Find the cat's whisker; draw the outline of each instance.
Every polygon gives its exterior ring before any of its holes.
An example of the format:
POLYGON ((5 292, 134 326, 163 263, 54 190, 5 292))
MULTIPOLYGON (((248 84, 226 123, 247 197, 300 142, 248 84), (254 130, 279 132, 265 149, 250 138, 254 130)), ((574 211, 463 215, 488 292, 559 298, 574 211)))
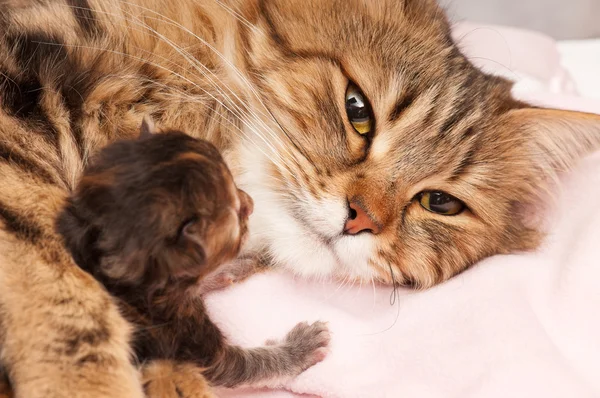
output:
MULTIPOLYGON (((213 79, 212 76, 213 76, 222 83, 222 81, 207 67, 196 60, 187 52, 160 33, 146 24, 140 21, 137 18, 132 22, 140 24, 154 34, 180 54, 191 66, 195 68, 197 72, 201 73, 203 77, 207 79, 219 94, 223 95, 229 102, 239 112, 238 116, 245 116, 244 112, 239 107, 221 88, 213 79)), ((265 143, 266 145, 271 146, 270 142, 264 138, 261 134, 257 134, 265 143)), ((139 6, 140 8, 158 14, 152 10, 139 6)), ((239 101, 242 101, 237 95, 230 90, 239 101)), ((260 122, 259 118, 251 114, 256 120, 260 122)), ((213 49, 208 43, 203 43, 206 45, 213 49)), ((150 18, 159 21, 163 21, 156 18, 150 18)), ((182 27, 178 24, 175 24, 175 26, 182 27)), ((276 151, 272 148, 275 153, 276 151)), ((125 2, 127 4, 131 4, 126 2, 125 2)))
MULTIPOLYGON (((114 50, 110 50, 91 46, 64 44, 58 44, 50 42, 37 42, 41 44, 57 46, 65 46, 69 47, 104 51, 146 62, 147 63, 158 68, 165 70, 171 73, 197 88, 205 92, 210 97, 223 107, 233 114, 235 115, 235 112, 209 92, 183 76, 165 67, 142 58, 114 50)), ((262 147, 255 144, 256 147, 269 159, 280 168, 285 168, 284 163, 280 163, 275 161, 267 154, 263 151, 262 147)), ((245 120, 239 120, 252 130, 253 126, 249 125, 245 120)), ((246 134, 243 135, 253 143, 255 142, 246 134)), ((276 151, 273 152, 278 155, 276 151)))
POLYGON ((374 310, 376 303, 376 289, 374 277, 372 274, 370 280, 371 283, 373 295, 373 307, 372 307, 374 310))
POLYGON ((219 0, 214 0, 214 1, 236 19, 241 22, 247 27, 253 30, 257 29, 256 28, 253 24, 241 15, 236 11, 219 0))
POLYGON ((347 285, 347 284, 350 280, 350 275, 346 275, 348 276, 345 276, 341 283, 335 290, 333 294, 335 295, 338 292, 345 286, 347 285))
MULTIPOLYGON (((189 34, 202 43, 214 53, 234 71, 238 76, 247 86, 267 111, 273 120, 281 127, 272 114, 264 104, 260 96, 252 85, 240 71, 221 53, 208 42, 195 34, 185 27, 173 20, 155 11, 145 7, 127 2, 124 3, 152 13, 161 17, 162 18, 150 18, 164 23, 166 19, 168 24, 176 27, 189 34)), ((189 56, 185 56, 181 51, 181 48, 177 46, 153 29, 146 25, 144 26, 161 38, 165 42, 181 54, 192 66, 205 68, 206 72, 213 75, 222 83, 218 77, 204 65, 200 63, 194 58, 189 56)), ((225 87, 242 103, 244 102, 230 89, 224 84, 225 87)), ((256 115, 252 115, 260 122, 263 122, 256 115)), ((273 135, 277 140, 280 137, 273 135)), ((227 97, 222 91, 220 92, 227 97)), ((283 148, 287 149, 284 144, 283 148)), ((291 139, 289 135, 287 139, 291 139)), ((221 88, 215 87, 219 90, 221 88)), ((284 134, 288 135, 285 131, 284 134)), ((265 114, 261 112, 265 117, 265 114)))
MULTIPOLYGON (((219 52, 211 45, 176 22, 169 19, 175 26, 189 33, 202 42, 233 68, 251 90, 259 101, 268 112, 271 118, 303 157, 309 160, 311 159, 300 149, 291 136, 280 124, 265 105, 260 97, 254 88, 240 72, 219 52)), ((224 83, 215 74, 188 54, 184 54, 180 48, 160 34, 143 23, 143 27, 152 31, 165 42, 177 51, 199 72, 203 74, 218 92, 226 98, 229 98, 209 75, 215 76, 219 82, 224 83), (204 72, 198 69, 198 67, 204 68, 204 72)), ((280 163, 274 163, 280 170, 284 169, 289 171, 291 179, 296 179, 296 177, 286 164, 279 152, 274 149, 266 138, 258 131, 248 126, 253 122, 248 120, 244 113, 234 101, 230 101, 234 107, 241 113, 240 120, 247 121, 246 126, 250 128, 254 134, 258 135, 282 161, 284 166, 280 163)), ((262 120, 251 112, 249 112, 252 117, 265 128, 266 132, 280 144, 280 148, 287 152, 288 156, 297 166, 302 167, 298 162, 295 156, 281 140, 262 120)), ((226 84, 222 84, 243 104, 244 103, 226 84)), ((138 7, 158 15, 161 15, 154 11, 144 7, 138 6, 138 7)), ((266 116, 263 112, 259 113, 266 116)))
MULTIPOLYGON (((248 139, 251 140, 254 145, 258 145, 252 138, 246 134, 246 132, 237 125, 223 114, 219 112, 214 108, 211 113, 216 113, 235 130, 242 135, 248 139)), ((181 96, 177 98, 183 98, 187 99, 191 102, 201 102, 201 100, 194 97, 180 90, 175 89, 164 84, 160 84, 149 80, 149 82, 156 84, 154 85, 162 86, 169 89, 169 91, 179 91, 181 96)), ((276 164, 281 170, 282 168, 280 162, 276 162, 273 158, 269 157, 269 160, 276 164)), ((274 153, 279 159, 279 160, 283 161, 279 153, 274 151, 274 153)), ((163 95, 168 96, 175 96, 174 94, 168 93, 163 93, 163 95)), ((208 116, 212 120, 216 120, 209 112, 208 116)))
MULTIPOLYGON (((267 115, 259 111, 259 113, 266 117, 269 116, 298 151, 301 155, 310 161, 310 159, 305 152, 301 150, 297 144, 290 135, 277 120, 272 113, 264 103, 261 97, 254 87, 240 71, 236 66, 208 42, 177 22, 155 11, 139 5, 133 4, 125 1, 124 3, 152 13, 161 17, 161 19, 153 18, 162 22, 166 20, 170 22, 170 25, 177 27, 197 39, 202 43, 226 63, 247 86, 267 112, 267 115)), ((186 60, 192 64, 199 65, 214 75, 215 74, 192 57, 186 60)), ((283 149, 287 151, 292 160, 299 166, 301 166, 286 146, 281 142, 283 149)), ((235 93, 225 85, 224 85, 242 104, 243 102, 235 93)), ((267 129, 267 132, 280 141, 280 138, 267 129)), ((263 122, 256 115, 252 115, 260 122, 263 122)), ((178 47, 170 43, 169 44, 177 50, 178 47)))
MULTIPOLYGON (((400 303, 398 290, 399 286, 391 264, 387 262, 387 267, 389 270, 392 281, 392 291, 390 295, 390 304, 392 307, 397 303, 396 315, 392 324, 388 327, 382 330, 377 332, 364 334, 364 336, 371 336, 387 332, 393 328, 397 322, 399 318, 400 312, 400 303)), ((371 279, 373 285, 374 303, 376 302, 376 290, 373 275, 371 279)))
MULTIPOLYGON (((128 19, 118 14, 110 13, 98 10, 95 10, 95 12, 117 17, 133 23, 146 29, 151 31, 157 35, 162 40, 181 53, 181 54, 185 59, 185 55, 181 52, 180 48, 175 45, 163 36, 159 34, 154 30, 150 28, 145 24, 137 19, 128 19)), ((192 83, 189 79, 185 79, 196 87, 204 91, 208 95, 232 113, 240 118, 242 122, 243 122, 258 136, 269 146, 271 145, 264 137, 264 136, 254 129, 247 121, 246 115, 240 112, 235 112, 228 107, 212 95, 206 90, 196 84, 192 83)), ((214 82, 211 78, 204 73, 203 74, 213 85, 216 90, 227 99, 228 97, 214 82)), ((184 77, 167 68, 160 66, 164 69, 172 73, 181 78, 184 77)), ((167 59, 163 57, 158 57, 169 63, 173 63, 172 61, 167 59)), ((277 155, 280 157, 280 155, 273 147, 269 148, 277 155)), ((133 29, 145 33, 145 31, 127 26, 128 29, 133 29)), ((144 52, 148 53, 146 51, 136 47, 132 47, 144 52)), ((239 109, 236 104, 232 100, 231 103, 239 109)), ((75 8, 80 8, 82 7, 70 6, 68 7, 75 8)), ((276 165, 281 169, 281 163, 276 165)), ((156 64, 150 63, 155 66, 159 66, 156 64)), ((282 146, 285 147, 285 146, 282 142, 282 146)), ((151 54, 155 57, 157 55, 151 54)), ((121 55, 127 55, 126 53, 121 55)))

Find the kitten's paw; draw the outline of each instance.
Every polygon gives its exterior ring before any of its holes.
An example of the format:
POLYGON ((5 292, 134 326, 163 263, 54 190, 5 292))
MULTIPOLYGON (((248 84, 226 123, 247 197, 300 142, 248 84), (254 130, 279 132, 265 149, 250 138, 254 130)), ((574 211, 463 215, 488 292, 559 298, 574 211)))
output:
POLYGON ((246 258, 242 259, 237 259, 229 263, 223 265, 213 274, 208 276, 200 282, 198 287, 200 295, 211 291, 223 289, 237 283, 243 282, 244 280, 258 272, 262 269, 258 264, 256 259, 252 258, 246 258))
POLYGON ((293 362, 299 369, 299 373, 320 362, 325 358, 329 350, 328 349, 331 338, 329 330, 326 323, 318 321, 312 324, 304 322, 298 324, 286 335, 283 345, 288 352, 293 362))

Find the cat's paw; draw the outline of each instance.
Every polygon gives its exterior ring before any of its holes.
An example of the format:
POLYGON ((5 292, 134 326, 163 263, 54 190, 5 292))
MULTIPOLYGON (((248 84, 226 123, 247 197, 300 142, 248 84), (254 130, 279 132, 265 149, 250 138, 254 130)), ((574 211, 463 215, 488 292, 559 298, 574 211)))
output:
POLYGON ((173 361, 161 360, 157 360, 145 365, 142 369, 142 381, 145 393, 147 398, 216 398, 210 387, 201 372, 200 368, 192 364, 178 363, 173 361))
POLYGON ((324 360, 329 350, 328 349, 331 337, 327 324, 319 321, 311 324, 304 322, 297 324, 286 336, 282 345, 290 356, 290 360, 298 367, 298 374, 323 360, 324 360))

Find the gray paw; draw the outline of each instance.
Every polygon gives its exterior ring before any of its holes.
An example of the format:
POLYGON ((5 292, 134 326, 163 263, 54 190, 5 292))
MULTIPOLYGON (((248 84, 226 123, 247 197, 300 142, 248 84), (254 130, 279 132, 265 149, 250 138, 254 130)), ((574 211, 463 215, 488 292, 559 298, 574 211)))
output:
POLYGON ((304 322, 298 324, 288 333, 283 342, 282 345, 289 355, 293 364, 299 368, 299 373, 320 362, 326 357, 331 336, 326 323, 318 321, 312 324, 304 322))

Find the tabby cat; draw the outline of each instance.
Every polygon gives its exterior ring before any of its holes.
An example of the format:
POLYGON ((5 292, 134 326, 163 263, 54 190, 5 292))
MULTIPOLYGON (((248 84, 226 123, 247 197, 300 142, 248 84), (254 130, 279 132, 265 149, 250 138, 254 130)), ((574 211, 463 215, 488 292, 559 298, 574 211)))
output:
POLYGON ((0 5, 0 184, 0 300, 2 359, 18 397, 142 397, 139 375, 129 359, 130 329, 107 294, 91 276, 78 269, 53 230, 56 215, 90 157, 108 142, 135 135, 143 115, 150 114, 159 123, 211 141, 221 150, 239 186, 255 198, 249 246, 243 256, 286 267, 299 275, 404 284, 422 288, 444 281, 488 255, 535 249, 542 239, 534 217, 524 217, 549 201, 548 184, 585 154, 600 147, 600 116, 535 108, 512 98, 510 82, 482 73, 468 62, 452 39, 445 13, 431 0, 1 0, 0 5))

